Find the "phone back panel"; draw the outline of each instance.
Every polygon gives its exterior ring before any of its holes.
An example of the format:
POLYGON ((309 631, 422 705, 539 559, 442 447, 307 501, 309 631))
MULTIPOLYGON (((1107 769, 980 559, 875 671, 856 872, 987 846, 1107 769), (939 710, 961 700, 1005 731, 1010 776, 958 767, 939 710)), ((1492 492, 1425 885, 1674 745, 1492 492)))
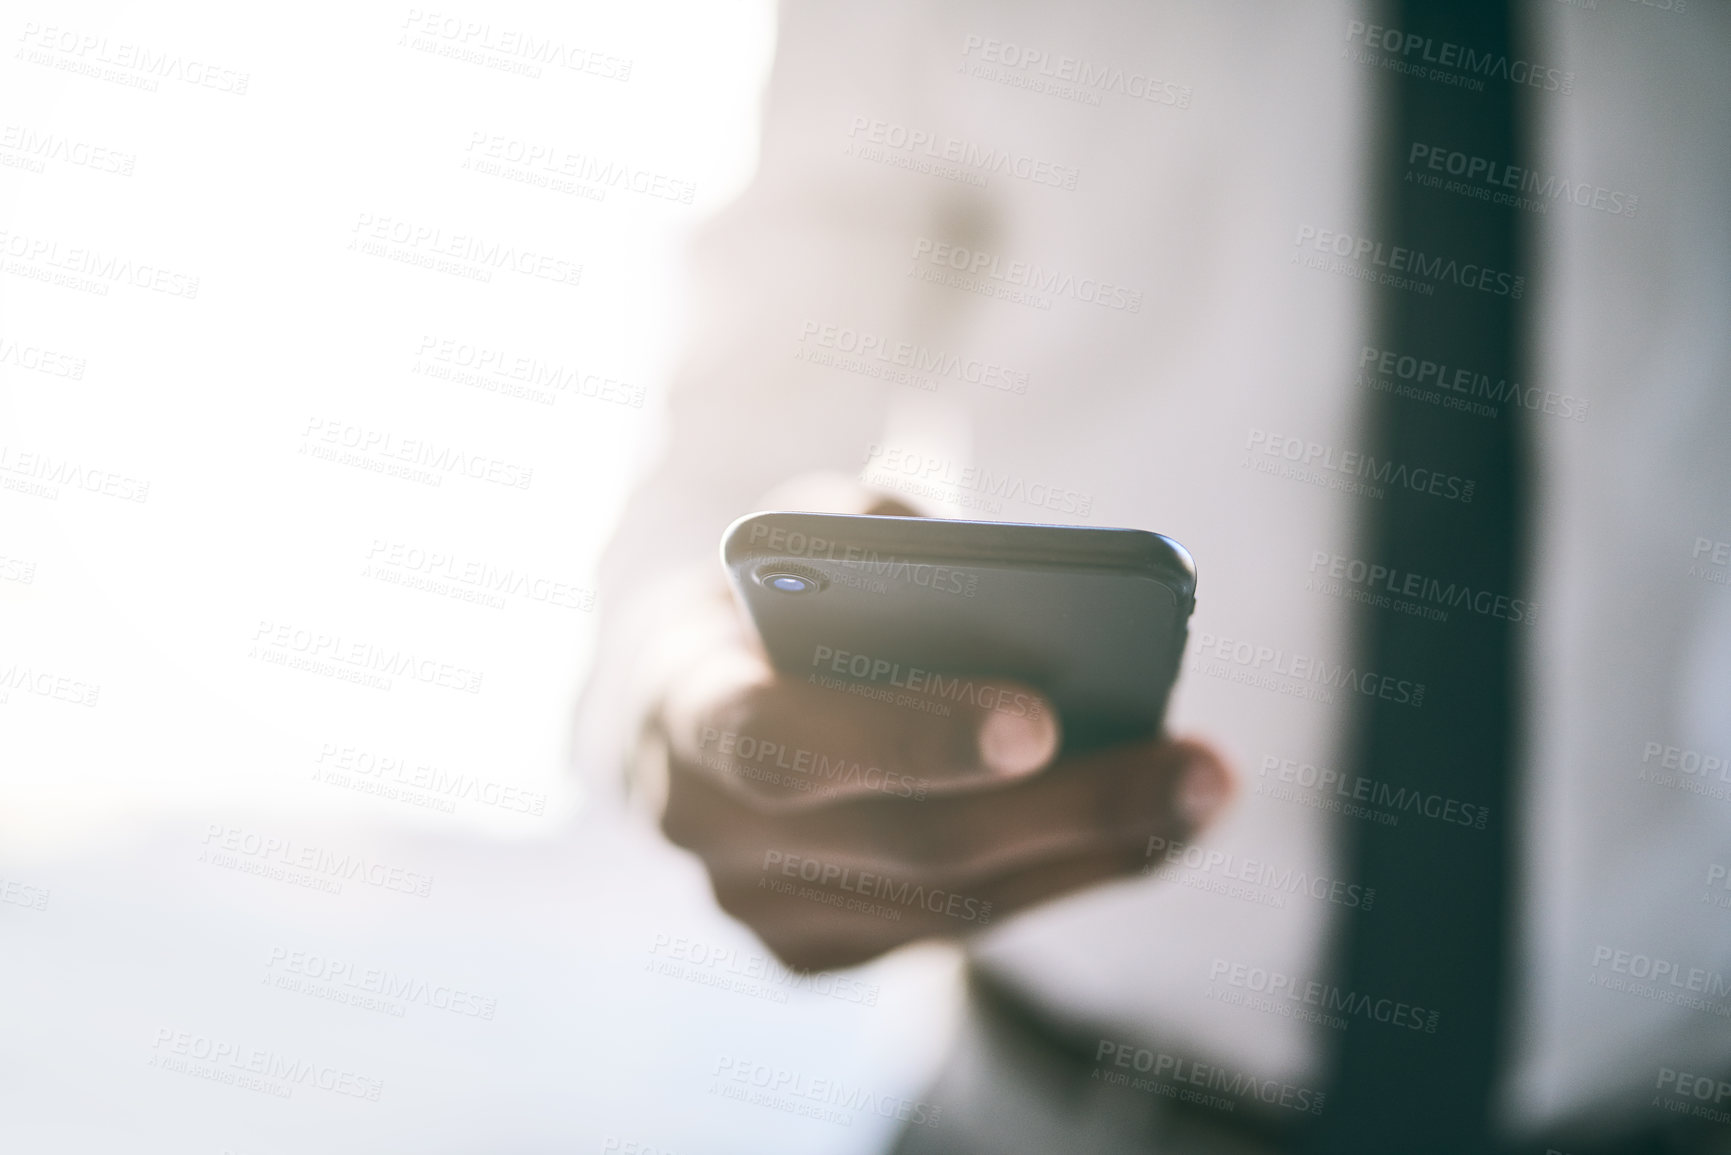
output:
POLYGON ((1182 546, 1160 535, 1137 530, 778 512, 751 515, 730 526, 721 551, 733 587, 778 671, 830 687, 941 714, 967 703, 1020 712, 1014 699, 999 700, 979 679, 1004 676, 1045 692, 1060 712, 1068 751, 1156 735, 1182 657, 1195 588, 1194 568, 1182 546))

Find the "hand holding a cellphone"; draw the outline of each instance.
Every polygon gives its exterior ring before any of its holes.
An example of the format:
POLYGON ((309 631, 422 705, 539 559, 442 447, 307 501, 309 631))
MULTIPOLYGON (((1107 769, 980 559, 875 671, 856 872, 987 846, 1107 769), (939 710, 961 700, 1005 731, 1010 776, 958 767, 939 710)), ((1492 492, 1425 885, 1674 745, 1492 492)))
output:
POLYGON ((878 501, 867 516, 760 514, 734 523, 723 550, 736 599, 719 591, 696 626, 708 639, 667 690, 656 719, 668 756, 665 834, 702 859, 720 907, 747 924, 790 967, 813 970, 855 965, 918 938, 965 938, 1022 909, 1099 882, 1143 872, 1149 838, 1188 839, 1221 810, 1235 790, 1235 776, 1210 745, 1168 738, 1160 727, 1193 598, 1194 571, 1177 543, 1138 531, 920 520, 896 502, 878 501))

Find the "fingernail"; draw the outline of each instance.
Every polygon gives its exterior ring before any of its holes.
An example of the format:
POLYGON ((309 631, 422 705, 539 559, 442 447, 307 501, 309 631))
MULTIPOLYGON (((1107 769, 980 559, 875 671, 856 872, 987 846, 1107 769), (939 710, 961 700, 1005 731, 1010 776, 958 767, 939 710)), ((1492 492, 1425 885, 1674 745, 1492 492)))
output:
POLYGON ((1193 827, 1202 825, 1216 812, 1224 801, 1228 790, 1227 776, 1211 759, 1194 759, 1180 781, 1176 802, 1179 812, 1184 821, 1193 827))
POLYGON ((978 731, 979 758, 988 770, 1004 776, 1018 776, 1030 773, 1045 765, 1056 751, 1056 728, 1049 710, 1027 715, 993 711, 987 718, 978 731))

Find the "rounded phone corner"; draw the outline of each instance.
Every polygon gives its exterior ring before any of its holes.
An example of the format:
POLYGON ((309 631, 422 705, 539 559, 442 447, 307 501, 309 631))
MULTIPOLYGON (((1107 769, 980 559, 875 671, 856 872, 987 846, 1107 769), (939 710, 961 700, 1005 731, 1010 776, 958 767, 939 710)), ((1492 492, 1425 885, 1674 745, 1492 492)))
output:
POLYGON ((1180 597, 1182 602, 1193 609, 1197 585, 1197 571, 1194 557, 1187 548, 1171 537, 1148 531, 1164 547, 1159 562, 1167 582, 1180 597))
POLYGON ((724 566, 730 567, 749 549, 749 541, 756 523, 767 523, 766 519, 776 516, 779 511, 758 511, 740 516, 730 523, 723 533, 720 544, 720 555, 724 566))

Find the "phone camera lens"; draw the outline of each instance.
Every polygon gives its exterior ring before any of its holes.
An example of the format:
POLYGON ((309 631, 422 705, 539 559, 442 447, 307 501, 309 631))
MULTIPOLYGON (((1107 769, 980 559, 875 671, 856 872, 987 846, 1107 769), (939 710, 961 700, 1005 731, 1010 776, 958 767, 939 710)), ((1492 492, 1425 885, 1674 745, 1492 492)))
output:
POLYGON ((795 574, 778 572, 764 574, 759 578, 762 584, 775 591, 788 594, 800 594, 814 592, 818 587, 818 583, 810 578, 795 574))

